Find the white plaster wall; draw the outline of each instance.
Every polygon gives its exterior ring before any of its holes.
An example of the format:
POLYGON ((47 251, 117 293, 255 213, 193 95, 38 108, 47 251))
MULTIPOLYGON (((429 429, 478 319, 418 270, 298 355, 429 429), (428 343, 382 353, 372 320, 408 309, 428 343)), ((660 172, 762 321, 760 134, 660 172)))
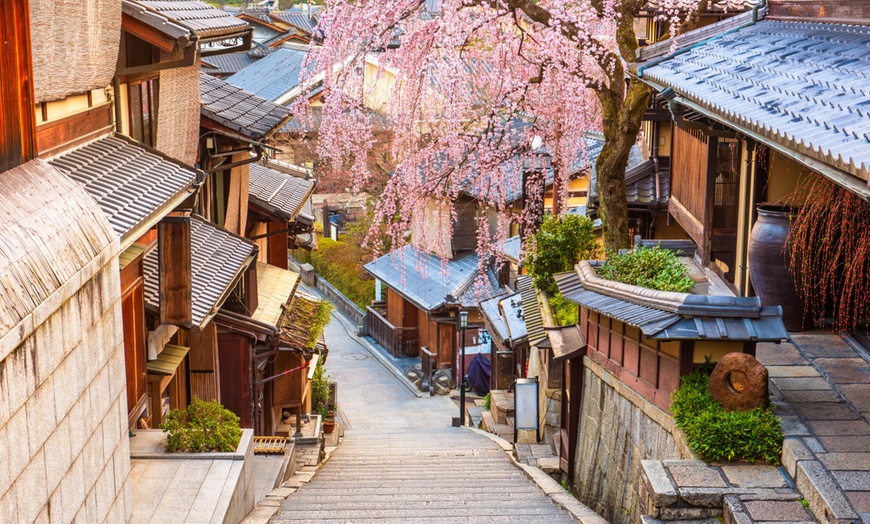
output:
POLYGON ((126 522, 131 515, 129 441, 127 435, 124 355, 118 259, 116 254, 73 294, 0 363, 0 519, 4 522, 126 522))

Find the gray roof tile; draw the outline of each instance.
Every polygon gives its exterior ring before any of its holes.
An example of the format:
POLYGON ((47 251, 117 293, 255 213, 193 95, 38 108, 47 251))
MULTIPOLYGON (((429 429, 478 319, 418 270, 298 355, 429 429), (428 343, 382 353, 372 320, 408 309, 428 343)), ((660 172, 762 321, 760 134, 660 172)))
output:
POLYGON ((522 244, 520 236, 514 236, 506 240, 503 246, 502 251, 505 257, 510 261, 519 264, 521 261, 521 244, 522 244))
POLYGON ((235 17, 231 14, 216 8, 204 2, 193 0, 124 0, 132 4, 145 7, 148 11, 147 15, 150 20, 154 13, 175 24, 185 27, 198 37, 203 38, 225 37, 245 32, 250 29, 248 23, 235 17))
POLYGON ((122 238, 138 225, 155 216, 161 208, 190 187, 196 179, 196 171, 191 167, 183 165, 122 136, 111 136, 94 141, 49 160, 50 164, 84 186, 85 190, 96 200, 115 231, 122 238))
POLYGON ((759 133, 773 142, 811 157, 864 180, 870 179, 870 40, 870 27, 835 24, 788 22, 765 20, 752 26, 727 34, 669 58, 643 71, 643 77, 659 84, 673 88, 676 92, 725 120, 759 133))
MULTIPOLYGON (((234 74, 248 66, 254 63, 261 58, 271 53, 272 49, 266 48, 266 50, 257 47, 256 50, 235 52, 209 56, 203 58, 202 71, 211 75, 226 74, 234 74)), ((261 45, 254 43, 255 46, 261 45)))
MULTIPOLYGON (((197 216, 191 216, 191 256, 193 325, 201 329, 219 309, 234 284, 250 264, 258 248, 253 242, 233 234, 197 216)), ((152 311, 159 311, 158 249, 154 248, 144 259, 145 296, 146 306, 152 311)))
POLYGON ((499 309, 499 302, 505 297, 493 297, 480 303, 480 310, 482 314, 486 319, 493 332, 490 334, 502 343, 510 337, 505 320, 499 309))
POLYGON ((300 30, 304 31, 310 34, 313 32, 317 24, 317 20, 310 18, 304 14, 296 12, 272 12, 269 16, 280 20, 289 24, 300 30))
POLYGON ((488 274, 479 287, 477 283, 479 256, 474 252, 466 253, 444 263, 440 257, 420 251, 410 244, 396 251, 383 256, 365 265, 365 270, 405 297, 419 308, 426 311, 434 311, 445 304, 445 297, 449 294, 457 298, 464 307, 477 307, 479 301, 497 295, 499 291, 492 275, 488 274))
POLYGON ((271 135, 287 122, 292 115, 289 109, 259 97, 225 81, 213 77, 205 73, 201 73, 201 96, 202 104, 201 111, 202 115, 214 121, 238 132, 244 136, 253 140, 258 140, 271 135))
POLYGON ((272 101, 276 100, 298 86, 303 63, 308 51, 285 48, 276 50, 268 56, 247 67, 228 78, 228 82, 265 99, 272 101))
POLYGON ((292 176, 255 163, 250 165, 249 190, 249 200, 254 204, 283 218, 288 221, 293 220, 301 211, 315 187, 315 182, 292 176))

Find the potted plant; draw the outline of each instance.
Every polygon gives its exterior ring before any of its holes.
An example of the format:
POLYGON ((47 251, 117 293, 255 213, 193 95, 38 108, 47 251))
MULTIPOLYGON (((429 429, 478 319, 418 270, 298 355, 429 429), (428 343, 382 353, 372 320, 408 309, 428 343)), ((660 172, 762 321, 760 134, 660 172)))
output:
POLYGON ((328 434, 331 434, 334 430, 337 424, 335 420, 335 412, 330 410, 325 410, 322 414, 322 421, 323 431, 328 434))

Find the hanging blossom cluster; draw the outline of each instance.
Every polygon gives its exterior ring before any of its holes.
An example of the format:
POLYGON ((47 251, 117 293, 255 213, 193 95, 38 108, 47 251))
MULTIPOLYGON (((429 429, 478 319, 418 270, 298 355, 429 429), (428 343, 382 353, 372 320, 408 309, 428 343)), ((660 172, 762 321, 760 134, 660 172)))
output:
MULTIPOLYGON (((632 0, 329 0, 319 25, 323 40, 311 50, 301 81, 304 89, 326 88, 317 150, 326 167, 323 176, 343 177, 356 190, 365 191, 371 178, 365 159, 374 142, 376 125, 388 128, 395 168, 376 204, 374 232, 387 235, 393 248, 404 246, 411 231, 415 246, 434 253, 450 238, 457 213, 454 205, 463 193, 478 201, 478 253, 497 255, 513 224, 533 225, 540 217, 547 172, 555 172, 563 192, 555 197, 565 202, 568 178, 579 169, 588 168, 586 154, 587 132, 600 130, 600 116, 595 91, 610 88, 608 77, 621 63, 615 39, 616 23, 628 9, 637 10, 643 2, 632 0), (415 226, 415 221, 432 220, 437 217, 440 228, 415 226), (515 205, 523 191, 526 195, 524 210, 515 205)), ((294 110, 304 119, 310 108, 305 95, 298 97, 294 110)))

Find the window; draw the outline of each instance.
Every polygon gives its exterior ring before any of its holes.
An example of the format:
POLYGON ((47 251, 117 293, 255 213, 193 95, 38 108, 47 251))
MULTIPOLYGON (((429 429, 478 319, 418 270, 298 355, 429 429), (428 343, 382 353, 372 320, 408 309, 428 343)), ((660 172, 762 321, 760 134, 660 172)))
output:
POLYGON ((158 103, 159 79, 155 77, 136 81, 130 83, 129 91, 130 123, 130 136, 137 141, 152 147, 156 146, 158 103))

